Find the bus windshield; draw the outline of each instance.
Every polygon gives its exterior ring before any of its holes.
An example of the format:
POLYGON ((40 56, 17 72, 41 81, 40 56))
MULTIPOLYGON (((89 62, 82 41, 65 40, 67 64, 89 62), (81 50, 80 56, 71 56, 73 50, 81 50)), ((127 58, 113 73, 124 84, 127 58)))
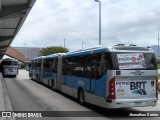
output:
POLYGON ((4 61, 4 63, 2 64, 7 65, 18 65, 18 62, 16 61, 4 61))
POLYGON ((113 68, 113 69, 118 70, 156 70, 157 68, 156 62, 156 58, 154 54, 155 53, 144 53, 138 52, 134 53, 130 52, 119 52, 115 53, 110 53, 112 54, 113 68))

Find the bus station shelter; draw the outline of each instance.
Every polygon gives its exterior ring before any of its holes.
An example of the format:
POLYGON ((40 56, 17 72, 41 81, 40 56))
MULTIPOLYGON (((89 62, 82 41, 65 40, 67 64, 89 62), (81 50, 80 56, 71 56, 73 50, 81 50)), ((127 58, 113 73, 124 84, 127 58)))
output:
POLYGON ((5 54, 7 49, 10 45, 19 31, 28 15, 36 0, 0 0, 0 59, 2 59, 4 55, 5 54))

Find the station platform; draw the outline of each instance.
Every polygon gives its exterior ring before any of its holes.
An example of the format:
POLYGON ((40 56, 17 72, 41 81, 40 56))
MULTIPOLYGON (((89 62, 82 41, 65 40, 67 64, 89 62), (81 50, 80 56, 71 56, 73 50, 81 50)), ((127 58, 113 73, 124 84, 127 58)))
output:
MULTIPOLYGON (((8 94, 4 81, 2 73, 0 73, 0 112, 1 110, 0 114, 3 114, 1 113, 4 111, 13 111, 13 108, 8 94)), ((17 120, 14 118, 10 118, 0 117, 0 120, 17 120)), ((1 117, 2 115, 0 115, 1 117)))

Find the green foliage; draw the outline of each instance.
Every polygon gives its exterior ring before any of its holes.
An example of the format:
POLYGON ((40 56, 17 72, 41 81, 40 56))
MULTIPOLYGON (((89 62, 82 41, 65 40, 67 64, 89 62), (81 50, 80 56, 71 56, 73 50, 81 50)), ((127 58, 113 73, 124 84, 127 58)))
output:
POLYGON ((160 64, 160 58, 156 58, 157 64, 160 64))
POLYGON ((160 58, 158 56, 156 59, 158 69, 160 69, 160 58))
POLYGON ((157 64, 158 69, 160 69, 160 64, 157 64))
POLYGON ((45 48, 44 48, 40 51, 39 56, 44 56, 56 53, 65 53, 69 51, 68 49, 60 46, 53 46, 45 48))

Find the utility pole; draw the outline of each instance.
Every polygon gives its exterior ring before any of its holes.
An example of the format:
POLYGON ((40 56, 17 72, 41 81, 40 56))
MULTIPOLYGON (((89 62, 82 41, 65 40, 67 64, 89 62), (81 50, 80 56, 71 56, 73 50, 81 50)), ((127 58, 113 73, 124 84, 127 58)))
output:
POLYGON ((158 57, 159 55, 159 26, 158 28, 158 57))
POLYGON ((99 45, 101 45, 101 1, 97 0, 94 1, 99 3, 99 45))
POLYGON ((64 49, 65 47, 65 38, 64 40, 64 49))

